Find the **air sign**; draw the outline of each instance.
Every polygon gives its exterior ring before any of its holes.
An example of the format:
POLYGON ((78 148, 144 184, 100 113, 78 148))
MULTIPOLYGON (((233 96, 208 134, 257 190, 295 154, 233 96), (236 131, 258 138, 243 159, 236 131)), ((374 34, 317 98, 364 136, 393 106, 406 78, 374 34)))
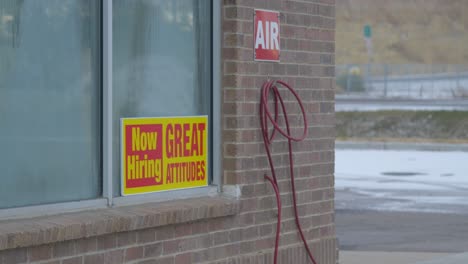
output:
POLYGON ((278 62, 280 59, 280 31, 279 16, 279 12, 263 10, 256 9, 254 19, 254 59, 257 61, 273 61, 278 62))

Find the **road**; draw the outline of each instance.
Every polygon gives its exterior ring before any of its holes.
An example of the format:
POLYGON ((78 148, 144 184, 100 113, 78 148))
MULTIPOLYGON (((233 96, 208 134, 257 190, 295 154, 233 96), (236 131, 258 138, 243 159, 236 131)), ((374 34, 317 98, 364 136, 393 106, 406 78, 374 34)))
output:
POLYGON ((375 77, 370 80, 370 89, 369 94, 376 96, 384 96, 392 98, 408 98, 431 99, 447 99, 454 98, 454 96, 462 96, 467 95, 468 77, 466 73, 459 74, 461 75, 453 74, 421 75, 407 75, 388 77, 375 77))
POLYGON ((341 250, 365 251, 406 252, 444 252, 457 253, 468 251, 468 220, 466 215, 427 213, 375 211, 337 210, 336 217, 336 225, 341 250))
MULTIPOLYGON (((438 69, 434 68, 418 69, 418 65, 411 65, 415 67, 400 65, 397 68, 393 67, 388 68, 389 72, 382 68, 379 72, 380 67, 385 65, 373 65, 371 77, 366 79, 367 65, 361 65, 361 69, 366 72, 362 77, 366 88, 366 95, 376 98, 402 98, 425 99, 450 99, 468 96, 468 73, 466 68, 450 69, 438 69)), ((360 87, 359 78, 351 78, 340 84, 348 87, 341 87, 345 90, 349 91, 360 87)), ((336 75, 340 83, 350 69, 348 65, 336 65, 336 75)))
POLYGON ((367 111, 390 110, 395 110, 434 111, 440 110, 451 111, 468 111, 468 100, 417 100, 383 99, 361 98, 355 98, 347 96, 341 96, 337 95, 335 109, 337 112, 358 111, 367 111))
POLYGON ((439 252, 461 252, 468 251, 468 163, 468 153, 462 152, 395 151, 369 150, 336 150, 336 219, 337 231, 341 250, 376 251, 439 252))

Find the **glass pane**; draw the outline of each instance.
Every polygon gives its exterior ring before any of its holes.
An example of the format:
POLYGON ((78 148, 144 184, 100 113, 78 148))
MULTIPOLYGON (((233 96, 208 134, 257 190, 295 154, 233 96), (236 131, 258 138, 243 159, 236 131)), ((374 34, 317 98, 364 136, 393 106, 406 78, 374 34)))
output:
MULTIPOLYGON (((206 115, 210 112, 211 68, 211 11, 210 1, 166 0, 113 0, 113 52, 114 132, 114 150, 120 150, 119 121, 121 117, 147 117, 170 116, 206 115)), ((114 151, 114 171, 116 176, 114 182, 114 193, 118 196, 120 187, 120 155, 119 151, 114 151)))
POLYGON ((0 0, 0 179, 0 208, 4 208, 93 198, 99 196, 101 188, 100 171, 100 15, 100 1, 90 0, 0 0))

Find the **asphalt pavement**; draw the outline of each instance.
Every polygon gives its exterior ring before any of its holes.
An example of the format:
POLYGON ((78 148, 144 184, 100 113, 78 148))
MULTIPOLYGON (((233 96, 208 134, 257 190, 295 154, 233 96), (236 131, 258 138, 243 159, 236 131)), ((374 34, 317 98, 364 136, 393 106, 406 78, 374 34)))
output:
POLYGON ((336 154, 335 184, 336 188, 336 228, 341 250, 340 264, 383 264, 387 263, 398 264, 413 264, 427 261, 431 264, 468 263, 468 254, 456 255, 468 251, 468 162, 468 152, 458 151, 361 150, 349 150, 337 149, 336 154))
MULTIPOLYGON (((444 259, 444 262, 447 257, 451 257, 451 254, 445 253, 432 253, 410 252, 386 252, 364 251, 340 251, 340 264, 418 264, 421 262, 444 259)), ((440 263, 429 263, 432 264, 449 264, 445 262, 440 263)))
POLYGON ((336 210, 336 226, 341 250, 364 251, 405 252, 455 253, 459 253, 468 251, 468 215, 454 214, 421 213, 407 212, 364 211, 347 210, 336 210))

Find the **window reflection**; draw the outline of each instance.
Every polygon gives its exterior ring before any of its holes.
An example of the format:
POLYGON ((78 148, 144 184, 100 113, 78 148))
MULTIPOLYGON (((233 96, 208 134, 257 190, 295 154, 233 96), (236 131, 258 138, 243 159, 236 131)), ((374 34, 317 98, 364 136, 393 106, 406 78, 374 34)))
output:
POLYGON ((99 27, 100 13, 98 1, 90 0, 1 0, 0 5, 0 166, 2 182, 0 186, 0 208, 93 198, 100 194, 100 124, 100 80, 99 27))

